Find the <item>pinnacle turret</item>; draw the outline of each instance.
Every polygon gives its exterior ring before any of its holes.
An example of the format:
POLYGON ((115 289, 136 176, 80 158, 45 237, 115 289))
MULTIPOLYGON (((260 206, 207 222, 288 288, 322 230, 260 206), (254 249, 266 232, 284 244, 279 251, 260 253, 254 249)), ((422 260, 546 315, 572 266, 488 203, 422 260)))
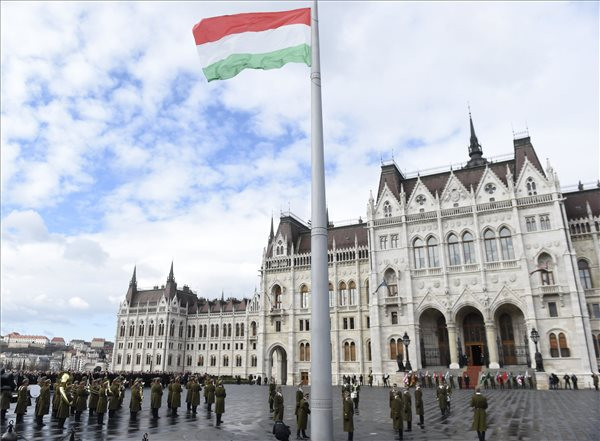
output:
POLYGON ((486 164, 487 160, 483 156, 482 148, 475 133, 474 126, 470 110, 469 109, 470 132, 470 136, 469 155, 471 159, 467 162, 467 167, 477 166, 486 164))

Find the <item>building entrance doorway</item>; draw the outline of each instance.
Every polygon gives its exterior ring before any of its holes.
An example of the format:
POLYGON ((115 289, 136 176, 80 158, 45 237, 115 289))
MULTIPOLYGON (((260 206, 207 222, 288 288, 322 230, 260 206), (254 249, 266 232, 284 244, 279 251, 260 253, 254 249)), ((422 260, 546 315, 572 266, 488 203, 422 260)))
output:
POLYGON ((282 346, 278 345, 272 348, 269 353, 268 367, 269 371, 268 374, 269 380, 270 382, 272 378, 278 384, 285 385, 287 381, 287 354, 285 350, 282 346))
POLYGON ((468 358, 467 363, 471 366, 480 366, 485 365, 486 359, 486 339, 484 322, 481 314, 477 310, 473 310, 466 313, 463 320, 463 332, 465 344, 465 352, 468 358))

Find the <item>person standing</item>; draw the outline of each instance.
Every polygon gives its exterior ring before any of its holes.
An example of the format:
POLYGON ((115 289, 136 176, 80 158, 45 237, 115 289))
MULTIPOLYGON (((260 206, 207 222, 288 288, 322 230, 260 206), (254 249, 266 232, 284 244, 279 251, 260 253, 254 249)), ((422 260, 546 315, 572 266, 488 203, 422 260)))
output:
POLYGON ((451 410, 451 400, 452 390, 447 384, 445 385, 446 391, 446 395, 447 407, 446 412, 447 410, 447 414, 449 414, 451 410))
POLYGON ((276 390, 276 386, 273 380, 273 378, 269 384, 269 397, 268 401, 269 405, 270 413, 273 413, 274 409, 273 410, 274 405, 274 401, 276 390))
MULTIPOLYGON (((216 418, 216 426, 220 426, 221 422, 222 415, 225 411, 225 404, 226 392, 221 379, 219 379, 218 384, 215 390, 214 394, 216 398, 215 408, 216 418)), ((282 409, 282 415, 283 413, 283 407, 282 409)))
POLYGON ((208 408, 208 412, 211 412, 212 408, 212 405, 215 401, 215 387, 214 380, 211 380, 206 388, 208 396, 208 403, 207 401, 208 408))
MULTIPOLYGON (((421 387, 418 384, 415 390, 415 404, 416 414, 419 415, 419 425, 423 430, 424 426, 424 410, 421 387)), ((458 378, 461 379, 460 375, 458 378)))
POLYGON ((112 383, 109 388, 109 394, 108 392, 109 398, 108 408, 109 418, 114 418, 119 407, 120 401, 120 387, 118 377, 112 383))
POLYGON ((180 377, 176 377, 175 381, 171 386, 171 394, 172 392, 171 401, 171 416, 178 416, 177 411, 181 404, 181 397, 182 387, 180 381, 180 377))
POLYGON ((100 385, 98 392, 98 396, 96 408, 97 418, 97 423, 100 427, 104 424, 103 420, 108 408, 108 398, 110 387, 110 383, 107 377, 100 385))
POLYGON ((92 417, 96 409, 98 401, 100 385, 99 386, 100 379, 94 379, 90 387, 88 403, 89 414, 89 418, 92 417))
POLYGON ((191 395, 190 390, 193 383, 193 376, 190 376, 190 377, 186 384, 186 405, 188 414, 191 410, 191 395))
POLYGON ((472 407, 474 411, 472 429, 473 430, 477 431, 479 441, 485 441, 485 432, 487 428, 487 420, 486 422, 487 414, 487 400, 481 393, 479 387, 477 387, 475 393, 472 397, 470 406, 472 407))
POLYGON ((575 374, 572 374, 571 379, 573 385, 573 389, 575 390, 578 390, 577 382, 578 380, 575 374))
POLYGON ((571 389, 571 385, 570 382, 571 378, 568 373, 563 376, 563 378, 565 382, 565 389, 571 389))
POLYGON ((152 384, 151 389, 151 409, 153 417, 155 420, 159 418, 158 411, 160 409, 161 405, 163 390, 161 382, 159 377, 155 377, 152 384))
POLYGON ((397 390, 397 385, 398 384, 394 383, 392 388, 389 393, 389 402, 390 414, 390 418, 394 419, 393 413, 392 406, 397 390))
POLYGON ((297 392, 296 390, 295 399, 296 397, 295 413, 296 417, 298 416, 298 412, 300 404, 300 403, 304 397, 304 395, 303 390, 301 386, 299 386, 297 392))
POLYGON ((0 421, 4 422, 6 418, 6 414, 9 410, 12 396, 12 392, 15 387, 14 379, 12 373, 6 373, 3 368, 0 372, 1 380, 0 389, 1 387, 0 408, 0 421))
POLYGON ((51 381, 45 377, 41 377, 37 384, 40 386, 40 394, 36 400, 35 415, 38 428, 45 426, 43 422, 43 417, 49 413, 50 407, 50 389, 51 381))
POLYGON ((53 389, 52 410, 52 417, 56 417, 59 408, 60 402, 61 397, 59 392, 60 384, 60 377, 57 377, 57 378, 53 385, 53 389))
POLYGON ((403 405, 403 400, 398 390, 394 396, 392 403, 392 413, 393 427, 394 431, 398 431, 399 435, 399 439, 402 440, 403 438, 403 416, 404 412, 403 405))
POLYGON ((309 401, 308 403, 309 394, 305 394, 300 401, 298 406, 297 419, 297 439, 305 439, 309 439, 305 432, 307 428, 308 418, 309 413, 310 415, 309 401), (300 436, 302 433, 302 438, 300 436))
POLYGON ((167 387, 168 391, 167 400, 167 414, 171 413, 172 405, 171 407, 173 392, 173 388, 174 380, 175 379, 171 378, 167 387))
POLYGON ((77 387, 74 391, 75 399, 75 421, 79 421, 82 413, 84 411, 87 409, 87 397, 89 393, 86 388, 84 381, 81 381, 77 387))
POLYGON ((437 387, 436 392, 437 398, 440 409, 443 418, 444 416, 445 418, 447 411, 447 391, 444 385, 442 384, 441 384, 437 387))
POLYGON ((470 378, 468 374, 466 370, 463 375, 464 377, 465 388, 469 390, 470 378))
POLYGON ((137 419, 137 414, 141 409, 141 405, 143 400, 142 381, 140 378, 137 378, 131 387, 130 406, 129 404, 130 410, 130 419, 134 421, 137 419))
POLYGON ((70 414, 70 409, 73 404, 73 400, 70 387, 71 377, 68 373, 64 373, 61 377, 60 385, 58 389, 59 397, 59 404, 57 412, 58 424, 58 429, 63 429, 66 418, 68 418, 70 414))
POLYGON ((274 410, 273 419, 276 421, 283 421, 284 407, 284 401, 281 386, 277 386, 273 401, 273 406, 274 410))
POLYGON ((406 431, 411 433, 412 429, 412 401, 411 396, 408 389, 404 389, 403 395, 404 419, 407 423, 407 427, 406 431))
POLYGON ((27 378, 23 378, 21 386, 17 389, 17 401, 15 410, 16 418, 16 423, 21 423, 23 420, 23 415, 27 412, 28 398, 28 389, 29 381, 27 378))
POLYGON ((200 396, 201 386, 199 382, 197 381, 196 377, 192 377, 192 383, 188 391, 188 395, 191 395, 189 404, 190 404, 194 416, 197 412, 197 407, 200 401, 200 396))
POLYGON ((356 413, 358 413, 359 397, 360 389, 360 385, 357 384, 353 384, 351 393, 351 397, 353 401, 355 414, 356 413))
POLYGON ((204 385, 204 392, 205 404, 208 404, 208 386, 210 382, 211 381, 207 378, 205 378, 204 385))
POLYGON ((343 405, 343 430, 348 433, 348 441, 353 441, 353 436, 354 428, 353 421, 354 411, 353 402, 351 398, 349 393, 346 393, 344 398, 343 405))
POLYGON ((371 370, 368 375, 368 381, 369 387, 372 387, 373 385, 373 375, 371 370))
POLYGON ((594 387, 597 392, 599 389, 599 379, 598 375, 592 372, 592 378, 594 387))

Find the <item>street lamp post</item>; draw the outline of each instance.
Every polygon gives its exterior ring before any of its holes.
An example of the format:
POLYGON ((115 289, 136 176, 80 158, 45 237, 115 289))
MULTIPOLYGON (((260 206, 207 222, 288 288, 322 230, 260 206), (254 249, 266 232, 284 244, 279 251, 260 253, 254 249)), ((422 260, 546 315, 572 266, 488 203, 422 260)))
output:
POLYGON ((544 372, 542 356, 538 349, 539 334, 537 330, 533 328, 530 335, 531 340, 534 342, 535 346, 535 355, 536 371, 539 372, 544 372))
POLYGON ((403 337, 403 343, 405 347, 406 357, 405 370, 410 371, 412 371, 412 368, 409 359, 408 347, 410 343, 410 339, 406 331, 403 337))

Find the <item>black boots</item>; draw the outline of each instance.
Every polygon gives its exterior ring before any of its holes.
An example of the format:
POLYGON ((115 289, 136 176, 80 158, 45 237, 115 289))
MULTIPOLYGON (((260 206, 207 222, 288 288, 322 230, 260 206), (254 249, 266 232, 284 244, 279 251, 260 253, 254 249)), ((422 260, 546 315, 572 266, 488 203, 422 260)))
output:
POLYGON ((401 427, 399 430, 399 440, 403 440, 403 430, 401 427))
POLYGON ((412 421, 407 421, 407 430, 405 431, 410 432, 412 431, 412 421))
POLYGON ((133 411, 130 411, 130 419, 132 420, 136 420, 137 416, 137 412, 133 411))
POLYGON ((23 421, 23 418, 24 414, 16 414, 16 423, 19 423, 23 421))
POLYGON ((158 414, 158 408, 152 408, 152 415, 154 419, 156 419, 160 418, 158 414))
POLYGON ((42 427, 46 425, 43 422, 43 416, 39 415, 41 416, 36 416, 36 422, 38 426, 38 427, 42 427))
POLYGON ((348 441, 353 441, 353 432, 348 432, 348 441))
POLYGON ((104 417, 104 413, 98 413, 97 416, 97 424, 100 425, 100 426, 104 424, 103 421, 104 417))
POLYGON ((221 422, 221 414, 216 414, 216 426, 220 426, 221 422))
POLYGON ((0 421, 4 421, 6 420, 6 416, 7 410, 4 409, 0 411, 0 421))
POLYGON ((64 428, 65 420, 67 419, 63 418, 59 418, 58 421, 58 429, 62 429, 64 428))
POLYGON ((303 428, 302 433, 302 439, 309 439, 309 438, 306 434, 305 430, 303 428))
POLYGON ((192 413, 195 414, 197 413, 197 406, 195 405, 193 406, 192 407, 192 413))
POLYGON ((419 415, 419 424, 422 429, 424 428, 424 415, 419 415))

